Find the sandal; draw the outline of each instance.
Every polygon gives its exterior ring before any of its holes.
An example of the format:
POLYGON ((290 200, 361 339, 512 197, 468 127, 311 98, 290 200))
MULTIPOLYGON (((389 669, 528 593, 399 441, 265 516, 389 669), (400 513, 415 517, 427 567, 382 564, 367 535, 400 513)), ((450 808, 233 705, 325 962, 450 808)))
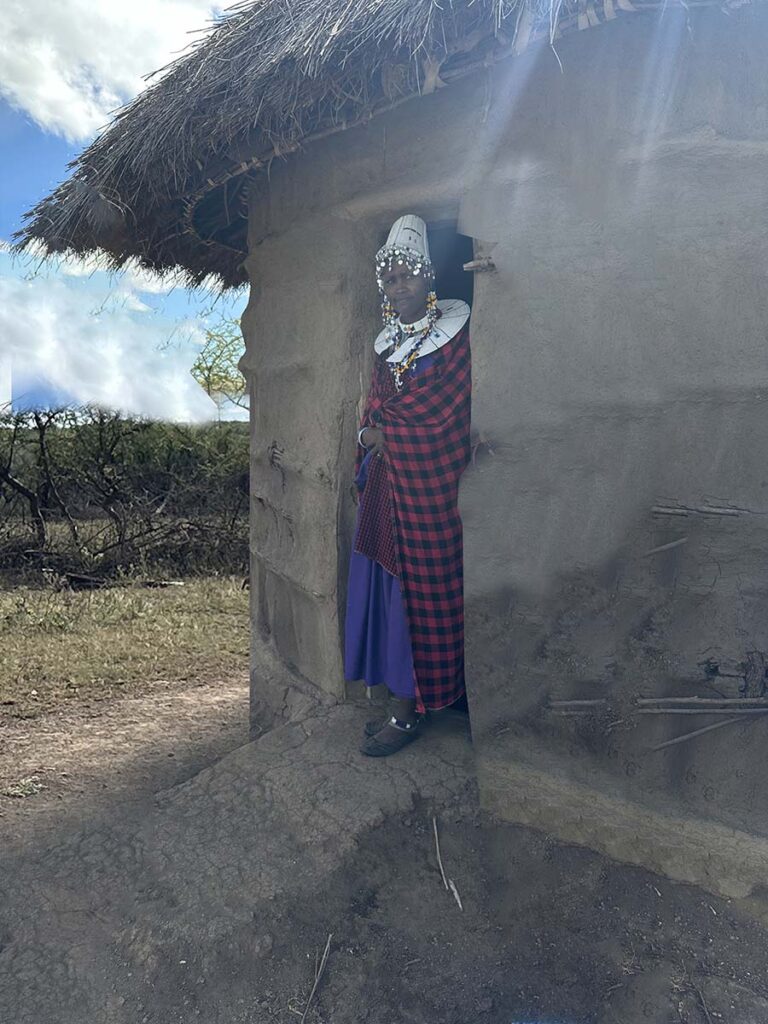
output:
POLYGON ((387 720, 376 735, 368 736, 362 744, 360 750, 364 755, 372 757, 386 757, 398 752, 418 737, 419 733, 419 723, 407 723, 399 720, 393 716, 387 720), (382 740, 381 734, 387 726, 397 731, 387 740, 382 740))
MULTIPOLYGON (((374 736, 386 726, 391 723, 392 716, 388 716, 383 719, 379 718, 369 720, 364 727, 364 734, 366 737, 370 737, 374 736)), ((420 724, 424 716, 423 714, 417 714, 417 724, 420 724)))
POLYGON ((388 717, 383 719, 379 718, 369 720, 364 727, 364 734, 367 738, 373 736, 387 725, 390 719, 388 717))

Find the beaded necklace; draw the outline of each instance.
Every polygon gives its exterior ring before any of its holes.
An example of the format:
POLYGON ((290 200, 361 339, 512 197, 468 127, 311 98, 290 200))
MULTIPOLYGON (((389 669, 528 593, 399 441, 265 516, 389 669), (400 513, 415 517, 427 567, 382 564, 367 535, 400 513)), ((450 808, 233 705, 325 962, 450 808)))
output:
MULTIPOLYGON (((430 320, 418 333, 412 331, 414 339, 402 359, 394 364, 389 364, 393 376, 395 387, 398 392, 402 389, 404 378, 408 371, 419 355, 420 349, 431 333, 433 324, 430 320)), ((410 328, 414 325, 406 325, 410 328)))
POLYGON ((421 347, 430 335, 434 326, 441 314, 437 306, 437 298, 433 290, 428 294, 427 305, 427 313, 423 318, 410 324, 403 324, 397 319, 392 322, 391 327, 393 332, 390 348, 395 351, 402 342, 403 338, 413 337, 414 341, 407 350, 403 358, 394 364, 389 364, 394 379, 395 387, 398 392, 402 389, 404 378, 407 372, 419 356, 421 347))

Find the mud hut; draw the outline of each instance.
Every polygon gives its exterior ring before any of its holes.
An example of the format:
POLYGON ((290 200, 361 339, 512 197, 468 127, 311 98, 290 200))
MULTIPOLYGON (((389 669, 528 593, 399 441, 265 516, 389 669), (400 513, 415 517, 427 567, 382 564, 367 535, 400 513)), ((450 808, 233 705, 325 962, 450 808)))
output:
POLYGON ((216 274, 227 286, 251 286, 243 321, 252 404, 253 701, 280 710, 312 688, 342 699, 340 617, 353 509, 349 493, 358 408, 376 328, 376 295, 370 259, 395 215, 407 209, 428 219, 440 265, 440 292, 471 300, 474 361, 474 460, 463 484, 469 694, 482 799, 495 813, 728 895, 746 895, 763 883, 768 862, 768 797, 759 772, 766 740, 768 432, 766 162, 768 151, 768 12, 764 4, 659 3, 636 0, 543 4, 535 0, 359 0, 243 3, 116 119, 79 160, 70 179, 33 211, 21 243, 36 239, 52 251, 105 251, 117 267, 132 257, 154 271, 181 270, 192 284, 216 274))

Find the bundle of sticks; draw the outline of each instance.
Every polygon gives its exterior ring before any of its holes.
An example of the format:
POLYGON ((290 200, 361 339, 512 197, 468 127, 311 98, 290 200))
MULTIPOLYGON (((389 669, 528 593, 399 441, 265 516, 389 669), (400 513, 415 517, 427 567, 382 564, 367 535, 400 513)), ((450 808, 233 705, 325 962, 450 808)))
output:
MULTIPOLYGON (((708 697, 674 697, 635 698, 630 714, 634 716, 655 715, 706 715, 719 717, 717 721, 654 746, 651 750, 661 750, 739 721, 744 721, 744 716, 760 716, 768 714, 768 697, 708 697)), ((605 698, 584 700, 549 700, 548 709, 557 715, 574 716, 592 715, 608 709, 609 701, 605 698)))

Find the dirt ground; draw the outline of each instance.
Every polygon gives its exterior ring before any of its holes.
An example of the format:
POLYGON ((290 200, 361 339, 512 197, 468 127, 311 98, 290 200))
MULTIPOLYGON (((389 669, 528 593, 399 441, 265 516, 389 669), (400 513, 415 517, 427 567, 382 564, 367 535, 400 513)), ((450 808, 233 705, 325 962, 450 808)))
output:
MULTIPOLYGON (((224 940, 215 939, 202 910, 198 942, 179 949, 175 958, 150 951, 133 909, 121 918, 120 933, 100 924, 122 955, 108 969, 125 972, 120 996, 107 997, 98 1024, 297 1024, 517 1024, 764 1024, 768 1019, 768 932, 746 908, 576 848, 557 845, 544 834, 492 821, 477 808, 471 782, 439 805, 418 795, 418 745, 401 758, 410 809, 363 829, 330 872, 251 903, 244 890, 232 905, 234 925, 224 940), (438 821, 442 865, 457 894, 443 885, 432 822, 438 821), (305 1018, 309 995, 329 936, 329 954, 305 1018)), ((77 826, 77 807, 88 806, 89 834, 97 834, 100 819, 118 823, 142 816, 142 807, 169 807, 198 806, 213 783, 183 782, 246 741, 247 701, 245 678, 194 686, 169 684, 160 692, 28 721, 5 721, 0 765, 1 789, 35 776, 45 788, 24 797, 0 797, 3 833, 17 841, 48 872, 70 874, 66 835, 77 826), (55 833, 61 841, 61 856, 49 842, 55 833)), ((369 783, 371 764, 357 767, 352 741, 332 762, 300 764, 292 764, 319 816, 337 814, 330 773, 340 771, 341 786, 362 801, 379 799, 369 783)), ((465 727, 457 720, 435 725, 442 748, 426 737, 424 752, 469 748, 465 727)), ((102 905, 93 917, 69 919, 71 942, 87 944, 94 922, 111 920, 102 905)), ((22 1024, 59 1024, 53 1016, 30 1017, 0 1004, 0 1019, 22 1024)), ((277 786, 288 748, 277 750, 258 768, 274 760, 276 776, 264 786, 277 786)), ((0 926, 0 958, 23 956, 0 926)), ((238 750, 228 774, 247 783, 246 761, 238 750)), ((166 898, 155 889, 143 891, 136 906, 166 898)), ((287 858, 283 870, 301 877, 302 862, 287 858)), ((85 831, 76 848, 87 861, 90 840, 85 831)), ((226 848, 231 836, 217 834, 212 850, 226 848)))
MULTIPOLYGON (((287 1022, 286 993, 294 994, 290 1009, 301 1009, 315 965, 307 950, 322 952, 327 934, 333 932, 332 947, 311 1021, 333 1024, 480 1024, 646 1024, 764 1024, 768 1019, 765 930, 741 910, 690 887, 676 885, 642 871, 619 866, 584 850, 557 846, 534 831, 496 824, 465 808, 441 823, 441 852, 446 872, 456 883, 464 910, 443 886, 436 860, 430 816, 419 812, 377 830, 361 845, 354 866, 340 870, 314 905, 276 909, 273 918, 259 921, 259 935, 269 935, 270 957, 260 962, 258 978, 233 979, 243 1006, 251 1009, 236 1021, 287 1022)), ((189 1007, 197 1006, 203 1020, 212 1020, 210 1003, 191 985, 189 1007)))
POLYGON ((232 677, 191 684, 187 681, 154 681, 150 690, 120 699, 82 700, 62 710, 29 719, 16 717, 0 706, 0 830, 7 837, 26 838, 61 821, 71 820, 78 807, 87 807, 89 815, 113 804, 118 798, 130 803, 148 798, 157 791, 177 785, 248 740, 248 674, 243 672, 232 677))

